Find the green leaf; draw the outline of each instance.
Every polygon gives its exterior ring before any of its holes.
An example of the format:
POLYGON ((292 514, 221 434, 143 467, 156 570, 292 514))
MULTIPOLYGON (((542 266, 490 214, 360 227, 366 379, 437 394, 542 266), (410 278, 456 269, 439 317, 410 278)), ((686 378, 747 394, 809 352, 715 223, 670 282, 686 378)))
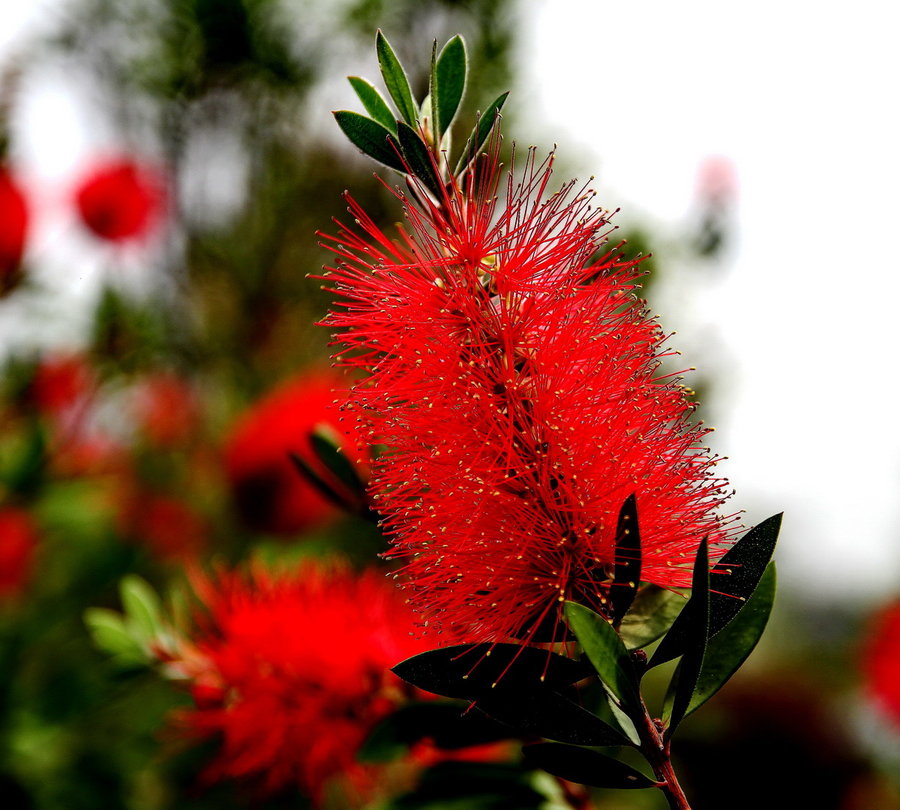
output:
POLYGON ((613 581, 610 591, 611 613, 614 620, 614 627, 618 627, 635 598, 641 574, 641 545, 635 494, 631 494, 624 502, 619 514, 617 527, 614 556, 615 562, 613 581))
POLYGON ((629 716, 639 711, 640 703, 638 694, 636 674, 628 653, 617 633, 606 619, 584 606, 573 602, 567 602, 565 606, 566 617, 570 628, 605 686, 629 716))
POLYGON ((530 734, 561 742, 595 746, 626 746, 632 742, 617 729, 542 682, 536 683, 527 691, 505 686, 502 679, 498 687, 475 702, 476 708, 513 729, 521 735, 530 734))
POLYGON ((398 135, 401 148, 411 173, 424 183, 427 188, 440 200, 442 194, 442 185, 438 177, 428 148, 416 131, 402 122, 398 122, 398 135))
MULTIPOLYGON (((751 529, 715 563, 711 572, 711 581, 709 637, 713 637, 737 616, 757 586, 774 552, 779 532, 782 515, 777 514, 751 529)), ((686 632, 683 618, 679 616, 651 660, 650 666, 655 666, 678 657, 683 650, 686 632)))
POLYGON ((454 173, 458 176, 472 161, 479 153, 495 124, 502 108, 509 94, 508 90, 502 94, 480 115, 473 131, 466 143, 461 154, 454 173))
POLYGON ((317 457, 330 472, 355 495, 361 497, 365 496, 365 486, 358 474, 356 467, 343 453, 342 446, 345 440, 334 428, 331 424, 324 422, 315 425, 310 435, 310 442, 317 457))
POLYGON ((121 663, 130 665, 147 663, 149 659, 139 643, 132 635, 126 627, 123 617, 116 612, 103 608, 88 608, 84 614, 84 621, 96 646, 111 655, 121 663))
POLYGON ((730 678, 744 662, 756 646, 766 627, 774 602, 776 587, 775 562, 770 562, 759 584, 745 606, 735 618, 709 642, 698 682, 685 714, 690 714, 713 696, 730 678))
POLYGON ((401 115, 408 125, 414 126, 417 124, 416 115, 417 110, 407 75, 385 36, 379 28, 376 35, 376 50, 379 64, 385 84, 401 115))
POLYGON ((672 625, 687 603, 687 597, 681 593, 665 589, 649 583, 640 588, 629 610, 625 615, 619 628, 619 633, 627 649, 631 650, 644 647, 661 637, 672 625))
POLYGON ((396 135, 396 118, 387 103, 376 88, 368 81, 360 77, 350 76, 348 80, 368 113, 374 120, 396 135))
POLYGON ((159 598, 149 584, 138 575, 126 575, 121 581, 119 587, 126 618, 126 625, 132 628, 132 632, 144 642, 148 642, 160 634, 162 624, 159 598))
MULTIPOLYGON (((684 651, 674 676, 669 686, 664 717, 668 721, 665 735, 666 739, 670 738, 686 713, 699 679, 704 661, 708 638, 709 622, 709 571, 707 538, 700 543, 694 565, 692 580, 691 598, 681 614, 686 622, 686 635, 684 651)), ((660 646, 665 644, 665 638, 660 646)))
POLYGON ((526 765, 541 769, 569 781, 593 787, 623 789, 634 789, 655 787, 656 783, 635 769, 609 756, 589 749, 556 743, 540 743, 524 746, 522 750, 526 765))
POLYGON ((288 456, 298 472, 309 483, 325 498, 340 509, 352 511, 353 506, 342 493, 338 492, 330 482, 326 481, 312 465, 296 453, 290 452, 288 456))
POLYGON ((456 114, 465 91, 467 71, 467 58, 464 40, 457 34, 448 41, 437 58, 433 71, 432 86, 432 104, 434 120, 435 143, 440 143, 443 134, 449 129, 456 114))
POLYGON ((342 110, 333 113, 338 125, 351 142, 369 156, 389 167, 404 173, 407 171, 399 155, 391 146, 389 142, 392 138, 391 132, 379 123, 356 112, 342 110))

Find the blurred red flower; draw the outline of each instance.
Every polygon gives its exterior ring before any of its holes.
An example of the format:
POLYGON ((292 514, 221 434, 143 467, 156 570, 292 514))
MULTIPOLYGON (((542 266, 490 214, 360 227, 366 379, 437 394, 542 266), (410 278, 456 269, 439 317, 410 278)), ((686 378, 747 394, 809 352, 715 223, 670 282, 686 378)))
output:
POLYGON ((329 425, 346 438, 341 449, 350 460, 356 462, 362 458, 354 432, 338 426, 341 415, 335 403, 338 396, 334 389, 341 385, 341 377, 329 371, 311 371, 299 375, 285 382, 252 406, 235 424, 225 446, 225 465, 238 513, 245 524, 254 530, 284 535, 305 531, 337 515, 337 508, 298 471, 290 459, 291 452, 298 455, 315 469, 325 472, 314 453, 310 438, 312 431, 320 424, 329 425))
POLYGON ((725 497, 725 482, 711 474, 715 460, 700 444, 707 430, 691 418, 694 406, 677 380, 660 371, 665 336, 634 293, 638 282, 634 262, 620 260, 616 252, 598 253, 610 228, 606 212, 593 206, 593 191, 570 183, 549 194, 552 157, 539 166, 531 149, 521 179, 510 178, 505 206, 498 201, 499 165, 495 156, 448 190, 438 206, 422 189, 419 203, 398 194, 412 231, 392 240, 351 199, 349 208, 362 233, 344 226, 331 243, 341 262, 329 274, 339 301, 325 323, 338 329, 343 351, 336 357, 346 366, 370 372, 350 395, 375 443, 387 445, 371 478, 374 502, 393 540, 392 556, 404 560, 411 604, 445 640, 488 641, 532 637, 539 626, 554 625, 564 599, 578 600, 603 613, 613 567, 617 516, 627 496, 636 493, 643 555, 642 579, 667 587, 689 585, 692 560, 702 538, 708 535, 715 556, 730 539, 729 521, 715 514, 725 497))
POLYGON ((189 439, 199 425, 200 413, 198 398, 186 379, 172 372, 157 372, 141 380, 134 388, 132 402, 133 410, 138 427, 144 438, 156 445, 170 447, 183 443, 189 439))
POLYGON ((75 202, 83 224, 99 238, 113 242, 124 242, 145 237, 162 214, 166 198, 164 181, 159 173, 147 166, 138 164, 126 158, 101 164, 92 169, 78 185, 75 194, 75 202))
POLYGON ((861 653, 861 669, 864 681, 864 688, 872 700, 884 713, 891 724, 900 730, 900 599, 890 603, 877 612, 870 621, 867 636, 861 653))
POLYGON ((195 559, 207 544, 208 528, 202 516, 193 508, 177 497, 140 490, 121 497, 118 521, 120 532, 130 541, 145 548, 154 556, 163 560, 175 562, 195 559))
POLYGON ((0 512, 0 599, 5 600, 19 596, 27 585, 31 576, 38 539, 38 533, 30 514, 23 509, 12 507, 1 507, 0 512))
POLYGON ((339 774, 361 789, 374 778, 372 770, 355 762, 356 753, 369 732, 405 698, 406 688, 388 669, 424 647, 412 637, 413 617, 402 596, 378 570, 357 574, 340 565, 308 562, 294 572, 273 574, 257 567, 247 576, 229 572, 194 584, 203 605, 198 630, 181 661, 167 661, 191 679, 197 707, 181 714, 180 723, 201 738, 217 734, 222 744, 206 778, 252 778, 268 792, 294 786, 318 802, 328 781, 339 774))
POLYGON ((40 414, 60 419, 68 410, 83 410, 93 394, 97 384, 94 372, 85 356, 75 353, 62 353, 44 357, 36 366, 29 390, 31 400, 40 414))
POLYGON ((25 196, 15 181, 4 167, 0 167, 0 294, 12 288, 19 279, 22 259, 25 247, 29 220, 28 208, 25 196))

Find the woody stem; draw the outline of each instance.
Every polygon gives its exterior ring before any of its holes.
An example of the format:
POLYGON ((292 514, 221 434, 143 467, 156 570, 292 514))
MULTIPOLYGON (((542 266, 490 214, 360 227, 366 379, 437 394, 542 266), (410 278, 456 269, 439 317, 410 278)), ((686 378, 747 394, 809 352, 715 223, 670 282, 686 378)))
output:
POLYGON ((645 704, 641 701, 643 715, 636 724, 641 743, 640 750, 651 766, 658 782, 657 787, 665 794, 670 810, 691 810, 688 800, 677 779, 670 758, 670 741, 664 740, 662 732, 650 716, 645 704))

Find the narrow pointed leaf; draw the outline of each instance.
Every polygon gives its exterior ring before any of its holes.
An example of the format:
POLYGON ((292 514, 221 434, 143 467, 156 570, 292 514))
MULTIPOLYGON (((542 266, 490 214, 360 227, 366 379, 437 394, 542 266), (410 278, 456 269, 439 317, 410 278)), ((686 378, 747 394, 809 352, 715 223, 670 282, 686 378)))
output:
POLYGON ((490 692, 501 679, 506 688, 515 688, 527 692, 543 681, 550 686, 566 686, 593 675, 590 665, 544 650, 512 644, 482 644, 448 646, 416 655, 393 667, 392 671, 402 679, 423 690, 448 697, 477 700, 490 692))
POLYGON ((614 626, 618 629, 622 619, 634 601, 641 575, 641 546, 635 495, 631 494, 625 501, 619 513, 616 536, 614 578, 610 591, 610 600, 614 626))
POLYGON ((368 81, 360 77, 350 76, 348 80, 368 113, 374 120, 396 135, 396 118, 387 103, 376 88, 368 81))
POLYGON ((606 619, 584 606, 573 602, 567 602, 565 606, 566 616, 569 626, 603 683, 627 713, 639 708, 636 675, 628 653, 617 633, 606 619))
POLYGON ((144 579, 135 575, 126 575, 120 583, 120 594, 127 619, 127 623, 142 640, 149 641, 160 633, 161 625, 160 602, 158 596, 144 579))
MULTIPOLYGON (((774 552, 780 527, 782 515, 778 514, 769 518, 751 529, 713 566, 710 579, 711 586, 709 636, 713 637, 737 616, 757 586, 774 552)), ((650 665, 655 666, 678 657, 683 651, 686 633, 683 617, 679 616, 653 656, 650 665)))
POLYGON ((360 478, 355 465, 346 457, 341 448, 343 438, 329 423, 320 423, 315 425, 310 435, 310 442, 317 457, 322 463, 350 492, 359 497, 363 497, 365 493, 365 486, 360 478))
POLYGON ((479 117, 475 127, 467 142, 461 154, 454 173, 459 175, 472 161, 479 153, 495 124, 499 114, 509 94, 508 90, 500 95, 479 117))
POLYGON ((644 647, 661 637, 672 625, 688 601, 685 595, 650 584, 645 584, 639 590, 630 608, 623 618, 619 629, 619 633, 627 649, 631 650, 644 647))
POLYGON ((398 134, 399 142, 410 172, 424 183, 426 187, 440 199, 441 195, 441 184, 436 173, 429 150, 417 132, 402 122, 398 122, 398 134))
POLYGON ((603 746, 618 746, 630 744, 630 740, 618 730, 587 710, 545 684, 539 682, 527 691, 505 686, 502 679, 497 687, 475 702, 476 708, 493 718, 507 725, 519 733, 537 735, 552 740, 580 745, 603 746))
POLYGON ((457 34, 446 43, 436 61, 433 76, 432 101, 435 135, 435 142, 440 143, 441 138, 451 125, 461 102, 465 89, 467 69, 467 58, 464 40, 457 34))
POLYGON ((707 645, 709 622, 709 568, 707 539, 702 540, 695 560, 692 581, 691 597, 681 616, 686 617, 687 627, 684 651, 669 688, 671 701, 667 700, 667 706, 671 707, 667 717, 668 723, 665 734, 667 739, 672 735, 686 713, 701 674, 707 645))
POLYGON ((525 764, 529 766, 543 769, 549 773, 569 781, 593 787, 623 789, 634 789, 655 787, 656 783, 643 774, 627 765, 609 756, 589 749, 556 743, 539 743, 522 747, 525 764))
POLYGON ((115 658, 118 663, 128 665, 137 665, 147 663, 149 659, 141 645, 133 636, 126 627, 123 616, 113 611, 102 608, 88 608, 84 614, 84 621, 95 645, 102 650, 115 658))
POLYGON ((409 80, 406 73, 385 36, 379 28, 376 37, 376 50, 379 64, 386 87, 403 119, 411 126, 416 126, 416 105, 411 90, 409 80))
POLYGON ((405 173, 407 170, 398 154, 388 141, 392 138, 391 132, 379 123, 361 114, 350 111, 342 110, 333 113, 338 125, 351 142, 369 156, 389 167, 405 173))
POLYGON ((770 562, 757 588, 737 617, 709 642, 698 682, 686 713, 690 714, 713 696, 730 678, 744 662, 756 646, 766 627, 774 602, 776 587, 775 562, 770 562))
POLYGON ((353 504, 348 503, 347 499, 328 482, 304 459, 295 453, 288 453, 289 457, 297 471, 308 482, 325 498, 339 508, 352 511, 353 504))

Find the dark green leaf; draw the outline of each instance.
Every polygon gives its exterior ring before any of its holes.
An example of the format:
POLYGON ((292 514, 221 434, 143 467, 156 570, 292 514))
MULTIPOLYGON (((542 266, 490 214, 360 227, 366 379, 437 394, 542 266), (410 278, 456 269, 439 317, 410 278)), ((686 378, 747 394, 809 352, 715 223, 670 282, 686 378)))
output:
MULTIPOLYGON (((701 541, 695 560, 692 581, 691 597, 681 615, 686 621, 686 635, 683 654, 669 687, 666 705, 669 709, 667 720, 666 738, 670 738, 686 713, 701 674, 707 645, 709 625, 709 567, 707 538, 701 541)), ((665 645, 665 638, 659 647, 665 645)))
POLYGON ((368 113, 374 120, 396 135, 396 119, 386 102, 376 88, 366 80, 360 77, 350 76, 348 80, 368 113))
POLYGON ((629 766, 607 755, 588 749, 555 743, 539 743, 523 747, 524 762, 531 767, 540 768, 554 775, 573 782, 589 786, 602 788, 631 789, 655 787, 655 782, 629 766))
MULTIPOLYGON (((778 513, 750 530, 712 567, 711 578, 709 636, 713 637, 737 615, 758 584, 774 551, 780 527, 782 515, 778 513)), ((683 618, 679 616, 651 660, 652 667, 678 657, 684 648, 686 629, 683 618)))
POLYGON ((403 155, 411 173, 424 183, 427 188, 440 200, 442 193, 442 185, 437 175, 430 151, 417 132, 406 124, 398 121, 398 136, 403 155))
POLYGON ((288 455, 298 472, 309 483, 325 498, 339 508, 344 510, 353 511, 354 504, 349 503, 343 494, 339 492, 328 482, 304 459, 296 453, 289 453, 288 455))
POLYGON ((495 124, 501 110, 509 94, 508 90, 499 96, 479 117, 475 127, 466 144, 461 154, 454 173, 458 176, 472 161, 479 153, 495 124))
POLYGON ((434 120, 435 142, 440 143, 441 137, 450 127, 458 109, 465 90, 467 67, 467 59, 464 41, 457 35, 448 41, 437 58, 433 73, 432 106, 434 120))
POLYGON ((412 94, 408 77, 401 64, 380 28, 376 35, 376 50, 379 64, 385 84, 403 119, 411 126, 415 126, 417 114, 416 105, 412 94))
POLYGON ((420 654, 405 660, 391 670, 400 678, 423 690, 448 697, 477 700, 490 693, 501 678, 506 689, 519 689, 526 693, 543 681, 551 686, 566 686, 593 675, 593 670, 584 663, 540 649, 510 644, 457 645, 441 648, 420 654))
POLYGON ((630 744, 630 740, 615 728, 544 683, 539 683, 527 691, 506 687, 502 679, 497 687, 474 703, 478 709, 522 734, 536 735, 550 739, 580 745, 605 746, 618 746, 630 744))
POLYGON ((775 562, 770 562, 759 584, 745 606, 735 618, 709 642, 699 680, 686 713, 690 714, 702 705, 722 687, 745 661, 757 644, 767 624, 775 598, 776 586, 775 562))
POLYGON ((641 574, 641 545, 635 494, 631 494, 624 502, 619 514, 616 535, 614 576, 610 592, 611 612, 614 622, 614 627, 618 628, 622 620, 635 598, 641 574))
POLYGON ((339 126, 352 143, 369 156, 389 167, 405 173, 407 170, 398 154, 388 141, 392 138, 390 131, 377 122, 358 113, 350 111, 337 111, 333 113, 339 126))
POLYGON ((625 615, 619 628, 619 634, 628 650, 645 647, 663 635, 671 626, 687 602, 687 597, 681 593, 668 590, 652 584, 644 584, 639 590, 629 610, 625 615))
POLYGON ((628 653, 617 633, 608 621, 585 606, 572 602, 566 602, 565 609, 568 624, 603 683, 628 715, 632 715, 639 710, 640 702, 638 694, 636 674, 628 653))
POLYGON ((428 739, 438 748, 452 750, 493 742, 511 737, 510 729, 478 711, 472 711, 467 703, 430 701, 425 703, 413 703, 402 706, 376 726, 358 753, 358 759, 367 762, 388 762, 405 753, 408 747, 424 739, 428 739))
POLYGON ((365 486, 358 474, 355 466, 346 456, 342 450, 343 437, 328 423, 320 423, 315 425, 310 435, 310 442, 317 457, 322 463, 352 494, 361 497, 365 495, 365 486))

